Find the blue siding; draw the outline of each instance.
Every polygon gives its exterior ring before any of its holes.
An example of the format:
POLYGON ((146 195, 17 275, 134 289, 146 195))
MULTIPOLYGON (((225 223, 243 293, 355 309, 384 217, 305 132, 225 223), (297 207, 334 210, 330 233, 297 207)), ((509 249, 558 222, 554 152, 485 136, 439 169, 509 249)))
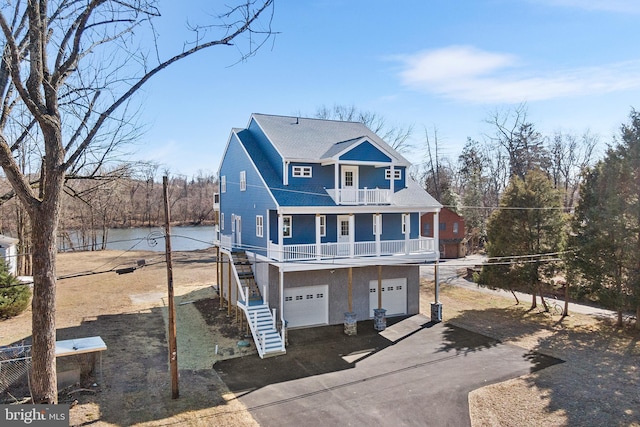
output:
MULTIPOLYGON (((226 192, 220 194, 220 205, 221 213, 224 213, 224 227, 223 234, 230 235, 232 228, 232 215, 242 217, 242 246, 248 245, 259 248, 267 248, 267 232, 266 228, 267 220, 267 210, 275 208, 275 204, 254 168, 236 136, 232 135, 225 157, 222 162, 219 175, 226 177, 226 192), (265 226, 262 239, 256 236, 256 215, 262 215, 265 226), (246 191, 240 191, 240 171, 246 171, 246 191)), ((263 254, 267 251, 258 251, 263 254)))
POLYGON ((283 161, 281 156, 273 146, 256 122, 252 119, 248 127, 248 129, 260 148, 262 153, 263 159, 269 163, 276 173, 281 182, 282 178, 283 161))
POLYGON ((382 231, 381 240, 401 240, 405 238, 402 232, 402 214, 398 213, 394 213, 390 214, 384 214, 382 218, 382 231))
POLYGON ((374 241, 375 237, 373 233, 373 214, 355 214, 355 241, 374 241))
POLYGON ((383 162, 391 162, 391 158, 389 157, 368 141, 364 141, 358 145, 341 156, 340 155, 340 160, 368 161, 383 162))

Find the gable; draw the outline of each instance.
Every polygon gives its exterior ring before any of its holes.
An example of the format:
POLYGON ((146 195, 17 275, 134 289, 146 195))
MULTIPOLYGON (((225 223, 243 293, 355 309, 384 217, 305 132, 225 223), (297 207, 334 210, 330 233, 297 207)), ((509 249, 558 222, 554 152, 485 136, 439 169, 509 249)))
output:
POLYGON ((385 162, 391 162, 392 160, 389 156, 384 153, 377 147, 367 140, 365 140, 340 156, 338 160, 351 161, 362 161, 385 162))

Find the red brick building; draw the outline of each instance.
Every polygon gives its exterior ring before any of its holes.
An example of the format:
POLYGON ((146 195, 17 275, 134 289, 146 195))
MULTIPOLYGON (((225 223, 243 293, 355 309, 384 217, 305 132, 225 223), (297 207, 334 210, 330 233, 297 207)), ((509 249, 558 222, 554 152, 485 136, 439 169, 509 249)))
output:
MULTIPOLYGON (((465 225, 464 218, 451 210, 446 208, 442 208, 439 214, 439 231, 440 253, 441 258, 459 258, 466 256, 465 225)), ((421 235, 425 237, 433 237, 433 213, 428 213, 421 216, 421 235)))

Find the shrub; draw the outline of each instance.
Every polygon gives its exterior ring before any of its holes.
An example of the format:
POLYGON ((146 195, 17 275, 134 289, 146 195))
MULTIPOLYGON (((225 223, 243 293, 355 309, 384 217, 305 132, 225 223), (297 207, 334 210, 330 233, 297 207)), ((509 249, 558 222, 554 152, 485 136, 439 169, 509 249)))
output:
POLYGON ((17 278, 10 273, 4 261, 0 259, 0 318, 7 318, 15 316, 23 312, 28 306, 31 294, 29 287, 20 283, 17 278))

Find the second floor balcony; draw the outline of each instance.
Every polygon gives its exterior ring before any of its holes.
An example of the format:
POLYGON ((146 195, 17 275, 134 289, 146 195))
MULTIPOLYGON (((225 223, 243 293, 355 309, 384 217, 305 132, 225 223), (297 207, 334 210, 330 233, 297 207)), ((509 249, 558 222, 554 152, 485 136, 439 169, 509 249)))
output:
POLYGON ((352 258, 398 256, 435 254, 435 239, 422 237, 417 239, 382 241, 369 241, 344 243, 340 242, 313 244, 276 245, 270 242, 268 249, 268 258, 283 262, 297 261, 324 260, 339 258, 352 258))
POLYGON ((327 193, 331 196, 335 203, 339 205, 382 205, 391 203, 391 190, 387 189, 371 189, 365 188, 361 189, 349 188, 345 188, 341 189, 326 189, 327 193))

